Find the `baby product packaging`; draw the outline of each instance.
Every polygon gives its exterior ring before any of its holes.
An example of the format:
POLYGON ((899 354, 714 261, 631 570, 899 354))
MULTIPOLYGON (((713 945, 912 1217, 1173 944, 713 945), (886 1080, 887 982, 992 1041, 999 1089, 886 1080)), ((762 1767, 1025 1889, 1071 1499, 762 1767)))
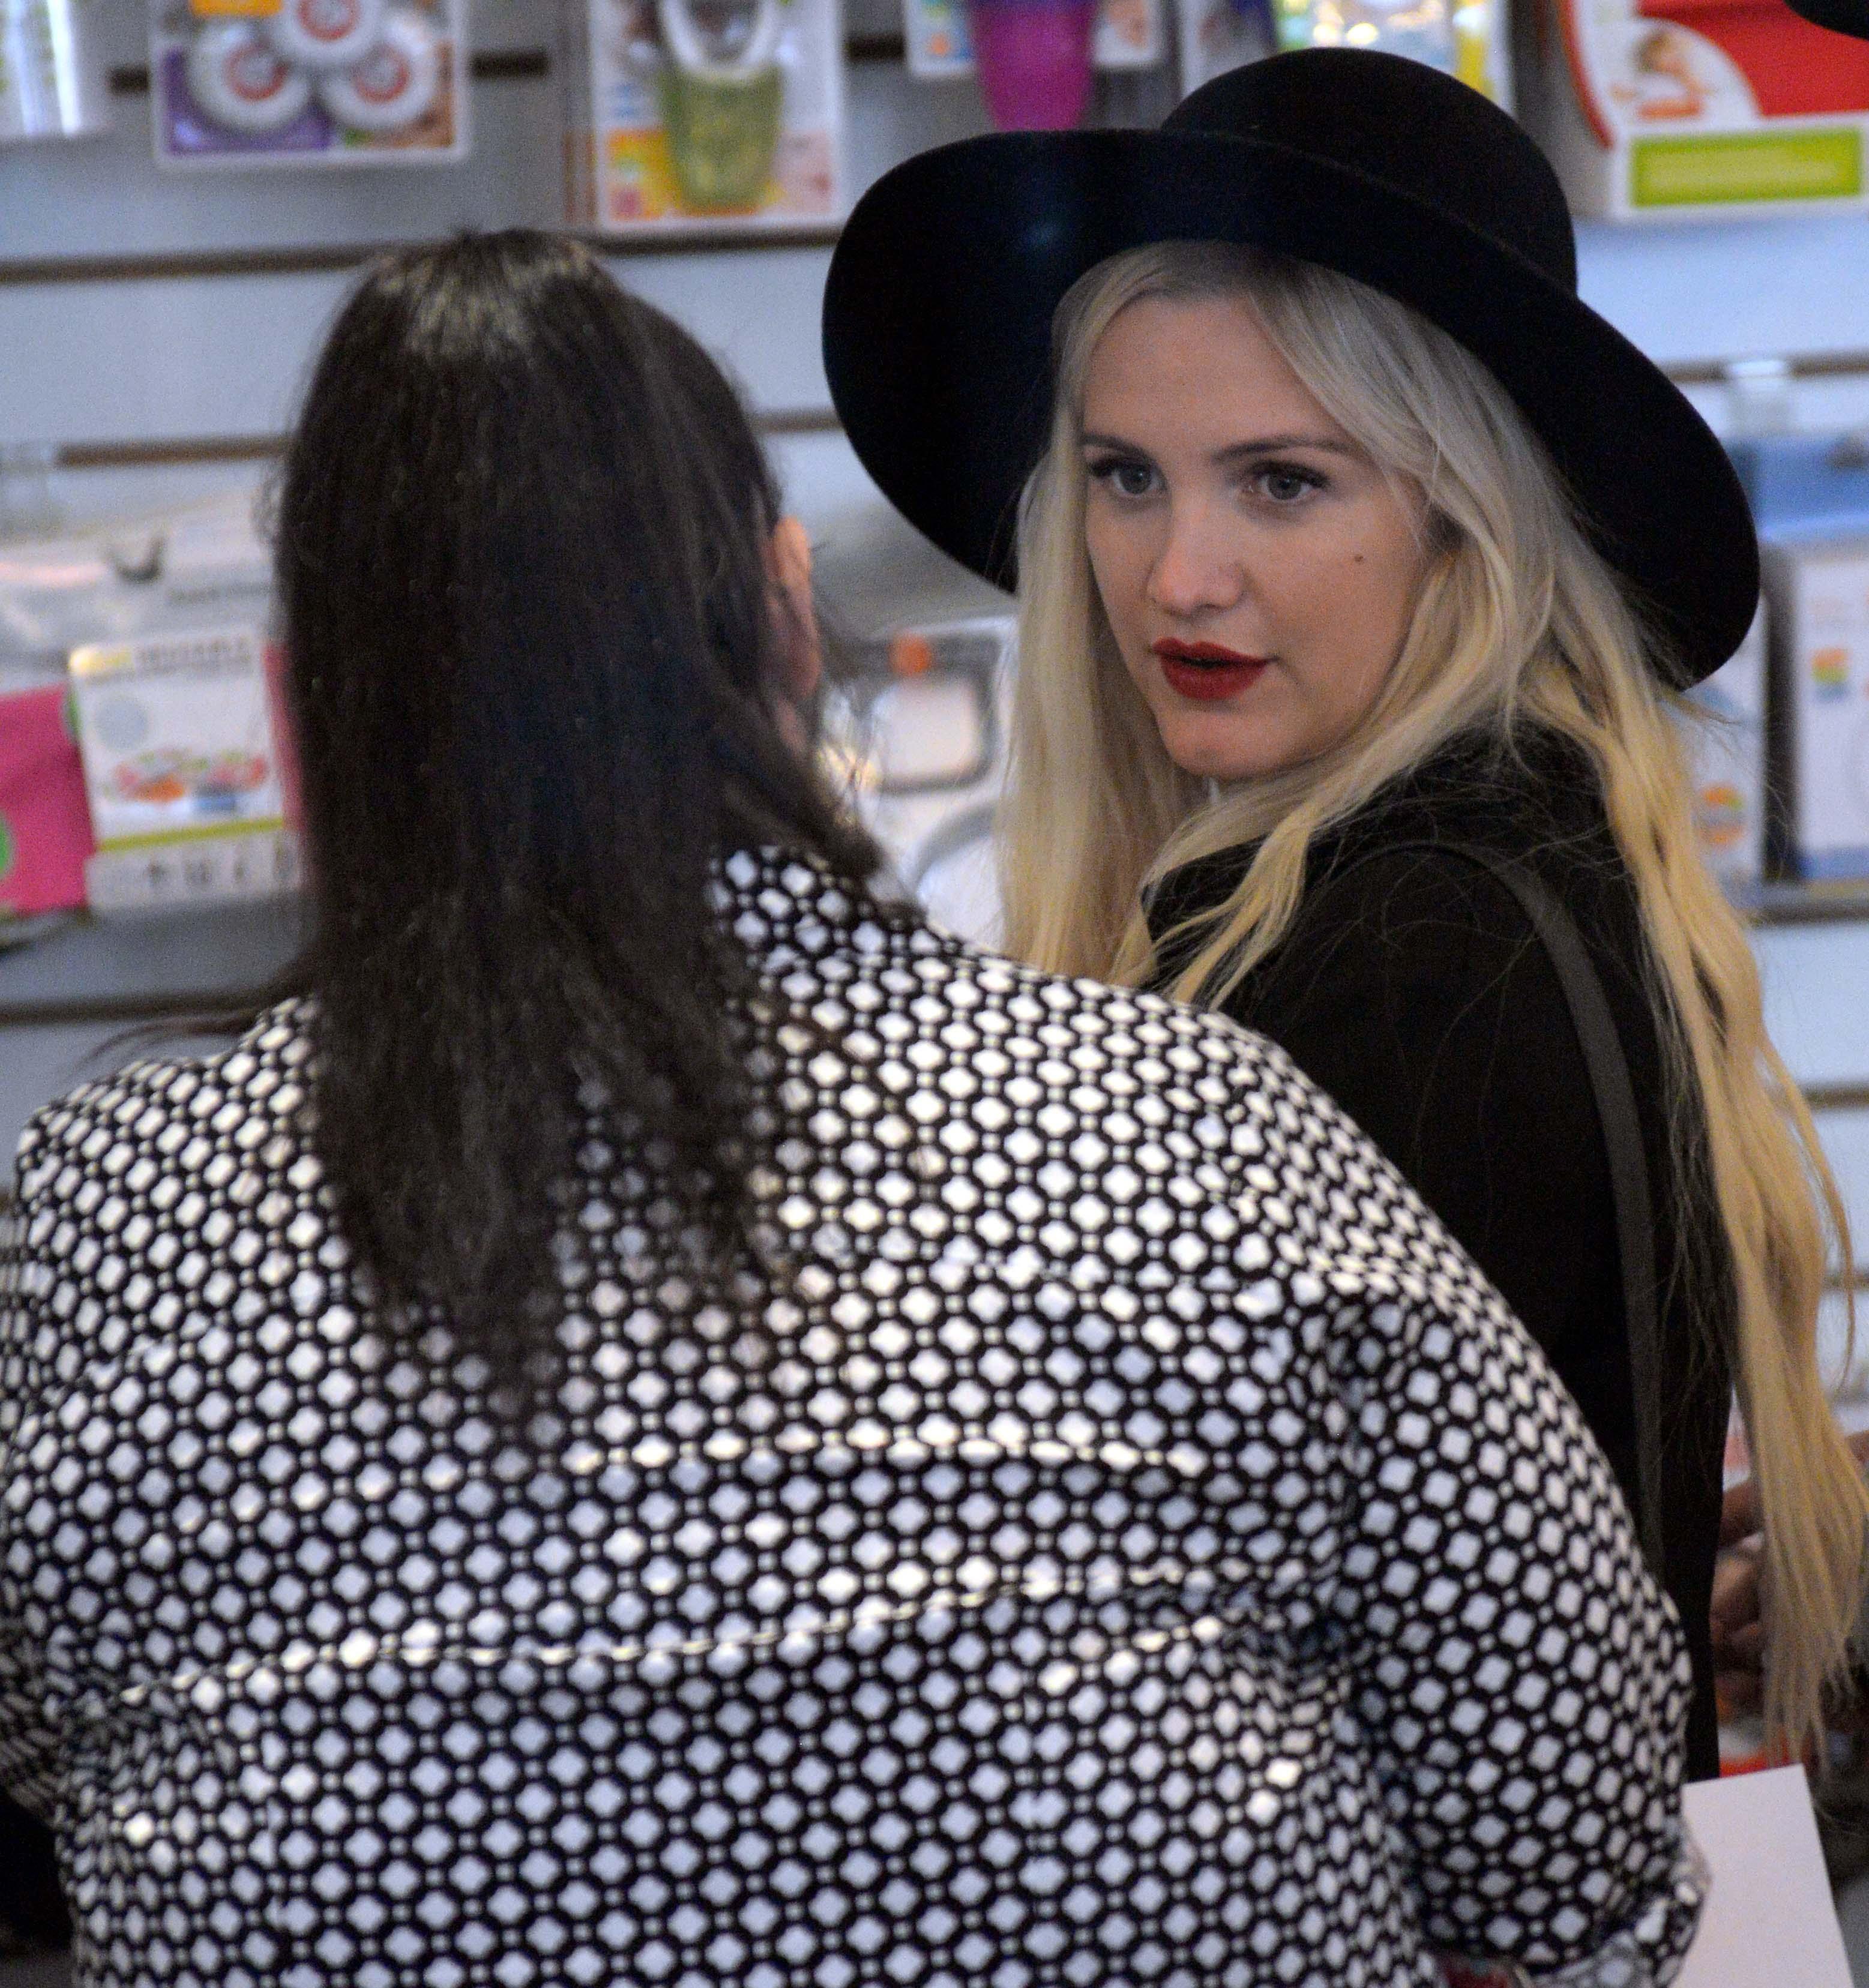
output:
POLYGON ((1812 25, 1779 0, 1521 0, 1517 63, 1521 113, 1554 161, 1574 211, 1586 215, 1641 220, 1759 211, 1847 210, 1869 205, 1864 148, 1869 138, 1869 45, 1812 25))
POLYGON ((1765 546, 1773 632, 1771 760, 1775 784, 1784 798, 1786 865, 1795 876, 1813 881, 1869 876, 1869 536, 1851 539, 1796 539, 1765 546))
POLYGON ((151 66, 155 154, 159 164, 176 167, 342 166, 448 163, 467 156, 469 122, 466 0, 152 0, 151 66))
POLYGON ((69 719, 69 696, 65 685, 58 683, 0 695, 0 919, 80 908, 86 901, 85 869, 93 847, 81 762, 69 719))
POLYGON ((1783 434, 1735 442, 1731 451, 1760 531, 1769 616, 1766 758, 1769 800, 1768 842, 1773 867, 1810 880, 1869 875, 1869 445, 1861 435, 1783 434))
POLYGON ((572 224, 622 233, 724 227, 757 229, 832 221, 842 214, 843 34, 838 0, 572 0, 567 20, 568 214, 572 224))
MULTIPOLYGON (((974 71, 974 54, 967 0, 903 0, 903 22, 908 68, 918 78, 938 79, 969 75, 974 71)), ((1154 68, 1163 58, 1163 0, 1099 0, 1092 59, 1095 68, 1108 70, 1154 68)))
POLYGON ((1414 0, 1414 4, 1396 5, 1393 0, 1179 0, 1183 87, 1189 92, 1222 72, 1275 51, 1318 46, 1373 48, 1404 56, 1458 76, 1509 109, 1512 101, 1506 0, 1414 0))
POLYGON ((286 823, 283 756, 276 739, 263 634, 256 627, 237 626, 77 648, 69 664, 91 820, 98 850, 89 864, 88 898, 96 911, 147 909, 196 901, 264 896, 296 887, 297 842, 286 823))
POLYGON ((1765 862, 1766 661, 1766 618, 1762 609, 1742 647, 1729 661, 1688 694, 1711 721, 1691 728, 1688 739, 1696 827, 1701 851, 1709 867, 1728 887, 1742 889, 1760 881, 1765 862))

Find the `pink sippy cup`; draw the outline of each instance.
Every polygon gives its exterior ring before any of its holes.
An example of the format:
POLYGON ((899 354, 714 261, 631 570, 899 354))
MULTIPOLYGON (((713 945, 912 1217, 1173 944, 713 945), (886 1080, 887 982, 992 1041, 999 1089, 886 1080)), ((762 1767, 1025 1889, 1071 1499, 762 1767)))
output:
POLYGON ((1005 130, 1055 130, 1074 127, 1082 115, 1089 96, 1095 0, 969 0, 972 36, 977 71, 987 107, 997 126, 1005 130))

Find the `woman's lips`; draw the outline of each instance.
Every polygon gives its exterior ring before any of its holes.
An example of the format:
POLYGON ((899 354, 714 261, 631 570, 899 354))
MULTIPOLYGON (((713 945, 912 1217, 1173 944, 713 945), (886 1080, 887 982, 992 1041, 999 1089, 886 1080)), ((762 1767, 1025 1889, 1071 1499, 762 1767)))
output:
POLYGON ((1165 639, 1153 645, 1153 651, 1161 664, 1164 679, 1177 694, 1197 702, 1220 702, 1234 697, 1253 685, 1269 666, 1267 658, 1249 657, 1217 644, 1165 639))

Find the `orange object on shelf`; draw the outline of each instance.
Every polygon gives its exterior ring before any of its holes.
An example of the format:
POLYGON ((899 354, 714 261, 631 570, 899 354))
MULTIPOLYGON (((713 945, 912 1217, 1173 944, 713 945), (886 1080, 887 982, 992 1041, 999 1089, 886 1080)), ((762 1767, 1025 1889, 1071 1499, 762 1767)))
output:
POLYGON ((903 678, 919 676, 928 671, 934 662, 934 648, 927 634, 917 631, 905 631, 895 636, 889 646, 889 665, 893 675, 903 678))

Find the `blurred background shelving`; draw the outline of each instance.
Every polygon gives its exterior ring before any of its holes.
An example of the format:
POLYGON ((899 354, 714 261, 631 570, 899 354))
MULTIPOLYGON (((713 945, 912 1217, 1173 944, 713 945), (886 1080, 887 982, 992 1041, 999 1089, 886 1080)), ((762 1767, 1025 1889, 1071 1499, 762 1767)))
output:
MULTIPOLYGON (((323 332, 357 268, 384 245, 433 238, 462 227, 557 224, 564 211, 559 16, 551 0, 472 0, 473 153, 463 164, 400 171, 163 173, 150 157, 145 10, 141 0, 96 0, 115 101, 116 130, 102 140, 0 149, 0 500, 8 463, 44 464, 60 509, 78 522, 262 482, 323 332)), ((767 435, 792 503, 811 527, 831 608, 863 634, 946 613, 978 614, 995 599, 895 522, 836 428, 818 352, 818 306, 835 230, 824 226, 757 236, 713 232, 603 245, 619 279, 686 323, 735 374, 767 435)), ((1735 360, 1789 359, 1789 416, 1802 428, 1869 428, 1869 225, 1861 217, 1775 218, 1634 226, 1580 224, 1583 295, 1678 378, 1718 428, 1729 428, 1741 404, 1725 378, 1735 360)), ((81 925, 0 957, 0 1146, 7 1151, 24 1113, 89 1066, 124 1023, 256 985, 289 952, 290 916, 249 909, 110 928, 81 925)), ((1798 1076, 1816 1086, 1824 1135, 1869 1236, 1869 891, 1766 892, 1755 931, 1774 1027, 1798 1076)), ((909 153, 987 128, 975 83, 916 80, 904 67, 897 0, 846 0, 845 161, 851 197, 909 153)), ((1166 70, 1100 79, 1096 115, 1110 123, 1153 120, 1173 100, 1166 70)), ((1869 1364, 1863 1367, 1861 1413, 1869 1418, 1869 1364)))

